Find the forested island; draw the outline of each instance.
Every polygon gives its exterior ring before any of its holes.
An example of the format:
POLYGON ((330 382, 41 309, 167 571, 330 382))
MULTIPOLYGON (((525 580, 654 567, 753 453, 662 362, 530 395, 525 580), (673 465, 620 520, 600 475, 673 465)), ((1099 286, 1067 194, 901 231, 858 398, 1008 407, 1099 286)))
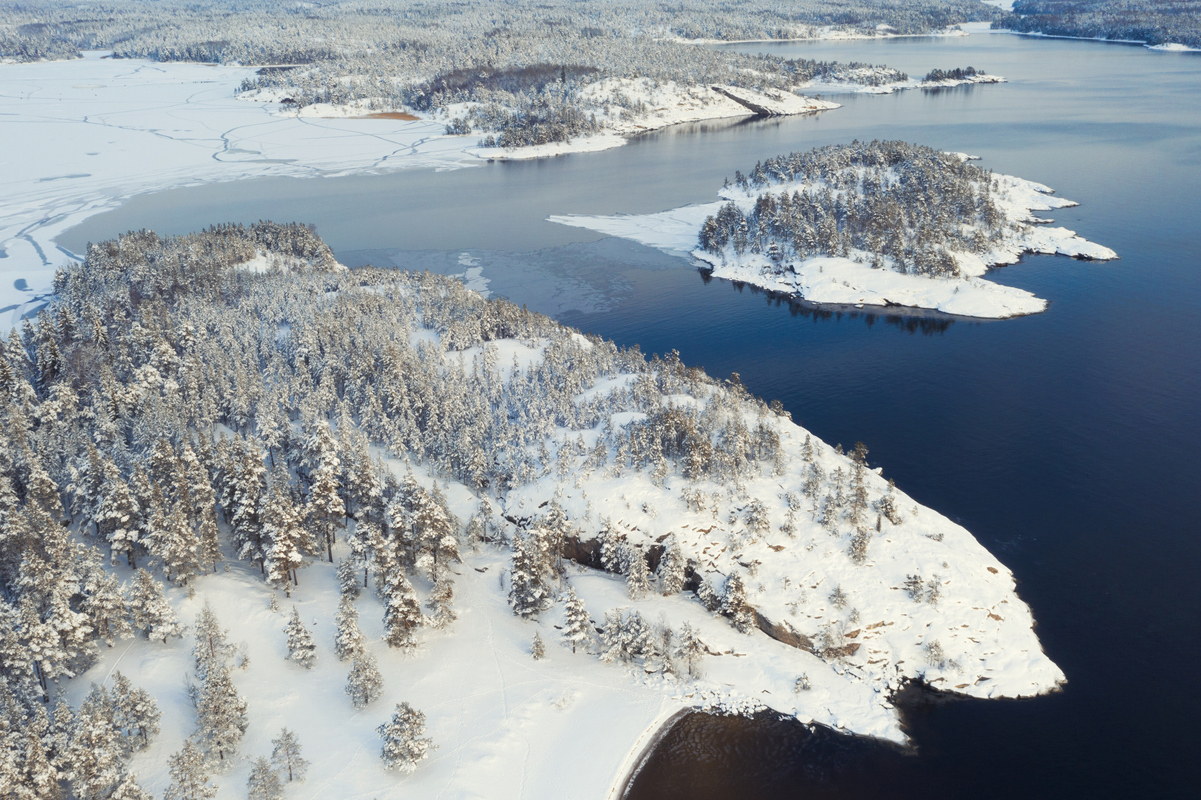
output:
POLYGON ((165 238, 145 230, 89 246, 85 261, 59 270, 52 303, 0 344, 0 787, 21 798, 210 797, 274 797, 293 780, 381 797, 425 796, 436 787, 507 797, 521 782, 552 798, 583 776, 600 791, 623 773, 635 739, 683 707, 744 714, 767 709, 852 732, 904 740, 890 696, 908 679, 977 697, 1023 696, 1052 690, 1064 676, 1043 654, 1011 575, 961 527, 909 498, 869 464, 867 447, 830 447, 740 385, 683 365, 674 353, 649 359, 501 300, 485 300, 453 279, 393 270, 346 270, 307 226, 262 223, 165 238), (539 747, 547 768, 503 756, 515 747, 539 747))
POLYGON ((994 21, 993 27, 1027 33, 1144 43, 1152 47, 1168 49, 1172 46, 1201 49, 1201 0, 1173 0, 1167 3, 1156 0, 1018 0, 1013 5, 1013 16, 994 21))
POLYGON ((1046 303, 1024 291, 980 279, 989 267, 1016 262, 1023 253, 1058 253, 1091 260, 1116 259, 1114 251, 1083 240, 1068 229, 1047 227, 1030 212, 1076 205, 1051 195, 1050 187, 976 167, 968 156, 899 141, 855 142, 772 158, 756 164, 746 177, 738 171, 720 192, 725 201, 639 217, 552 216, 552 221, 599 230, 678 252, 689 252, 710 265, 715 276, 746 282, 823 303, 893 305, 931 308, 966 316, 1005 317, 1042 311, 1046 303))

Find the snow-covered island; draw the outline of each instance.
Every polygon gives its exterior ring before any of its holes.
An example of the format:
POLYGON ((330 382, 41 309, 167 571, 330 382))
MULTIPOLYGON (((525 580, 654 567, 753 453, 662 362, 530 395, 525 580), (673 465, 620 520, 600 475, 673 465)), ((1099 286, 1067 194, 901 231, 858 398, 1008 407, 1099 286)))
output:
POLYGON ((390 270, 345 270, 308 227, 261 223, 166 239, 144 231, 90 246, 86 258, 59 271, 51 304, 0 346, 0 757, 4 786, 61 788, 77 797, 141 798, 190 785, 195 797, 277 796, 279 781, 312 797, 610 798, 656 730, 681 710, 771 711, 851 733, 904 742, 893 693, 908 680, 971 698, 1023 697, 1053 691, 1065 677, 1043 652, 1011 573, 962 527, 909 497, 869 464, 866 447, 830 447, 740 385, 682 365, 675 354, 649 359, 500 300, 485 300, 452 278, 390 270))
POLYGON ((748 283, 817 303, 913 307, 978 318, 1005 318, 1044 311, 1047 302, 1027 291, 984 280, 988 268, 1017 262, 1024 253, 1058 254, 1098 261, 1118 258, 1115 252, 1034 216, 1033 212, 1078 205, 1053 195, 1050 187, 1012 176, 995 174, 971 164, 971 157, 894 140, 825 147, 770 159, 720 189, 721 201, 641 216, 551 216, 551 221, 622 237, 705 262, 717 277, 748 283))

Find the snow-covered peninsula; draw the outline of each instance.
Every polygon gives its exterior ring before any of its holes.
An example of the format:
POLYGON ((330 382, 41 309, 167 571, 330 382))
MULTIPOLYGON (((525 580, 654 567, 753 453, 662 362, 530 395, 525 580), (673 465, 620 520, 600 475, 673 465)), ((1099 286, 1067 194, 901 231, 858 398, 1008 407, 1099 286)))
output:
POLYGON ((264 762, 288 728, 309 766, 298 796, 610 798, 655 730, 680 710, 769 711, 897 743, 906 740, 892 696, 905 680, 980 699, 1030 696, 1057 689, 1065 676, 1043 652, 1011 573, 959 525, 908 497, 870 464, 866 447, 831 447, 736 382, 715 380, 670 355, 652 360, 500 300, 486 301, 454 279, 388 270, 344 270, 308 228, 260 223, 165 239, 144 231, 90 247, 86 262, 63 269, 54 303, 29 326, 24 347, 0 348, 5 403, 0 406, 0 489, 3 547, 1 742, 21 780, 36 780, 45 757, 68 766, 73 792, 161 791, 183 779, 212 781, 223 800, 270 778, 264 762), (104 756, 104 771, 83 770, 84 752, 104 756), (394 711, 409 720, 406 734, 386 727, 394 711), (47 715, 46 694, 75 706, 47 715))
POLYGON ((1054 195, 1048 186, 1019 178, 987 172, 969 164, 971 157, 898 142, 856 143, 768 160, 720 191, 721 201, 639 216, 555 215, 549 221, 595 230, 705 262, 717 277, 748 283, 817 303, 913 307, 978 318, 1005 318, 1044 311, 1047 302, 1027 291, 994 283, 983 278, 989 268, 1015 263, 1025 253, 1059 254, 1096 261, 1115 259, 1118 254, 1032 213, 1077 205, 1054 195))

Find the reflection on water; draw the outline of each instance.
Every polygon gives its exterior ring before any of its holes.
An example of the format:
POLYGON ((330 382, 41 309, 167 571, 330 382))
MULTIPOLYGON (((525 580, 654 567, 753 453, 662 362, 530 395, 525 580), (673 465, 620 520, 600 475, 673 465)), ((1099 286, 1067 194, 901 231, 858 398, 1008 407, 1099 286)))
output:
POLYGON ((895 745, 842 734, 820 726, 809 727, 774 714, 765 714, 753 719, 695 713, 681 718, 663 738, 645 763, 637 781, 628 790, 623 800, 783 800, 787 798, 866 798, 899 797, 898 778, 917 757, 895 745))
MULTIPOLYGON (((880 306, 817 304, 789 294, 777 292, 755 285, 734 280, 727 282, 736 292, 762 296, 769 306, 786 308, 793 317, 807 318, 817 321, 863 320, 868 329, 880 321, 912 333, 921 333, 925 335, 943 334, 955 322, 956 318, 935 310, 908 308, 900 308, 890 311, 880 306)), ((700 268, 698 272, 704 284, 708 285, 714 280, 710 269, 700 268)), ((996 320, 979 320, 972 318, 963 318, 975 324, 992 323, 996 320)))

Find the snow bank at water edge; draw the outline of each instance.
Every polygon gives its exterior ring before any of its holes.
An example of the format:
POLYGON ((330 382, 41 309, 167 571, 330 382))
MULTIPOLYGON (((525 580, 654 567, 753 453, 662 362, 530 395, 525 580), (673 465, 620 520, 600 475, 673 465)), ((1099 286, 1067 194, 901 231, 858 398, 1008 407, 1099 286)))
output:
MULTIPOLYGON (((606 127, 603 133, 563 142, 515 148, 475 147, 464 151, 479 158, 498 160, 524 160, 576 152, 592 152, 621 146, 629 136, 683 123, 751 116, 787 116, 813 113, 838 108, 839 104, 782 91, 760 92, 740 87, 684 85, 647 79, 607 78, 588 85, 581 92, 582 101, 591 104, 601 104, 605 110, 595 116, 606 127)), ((468 103, 452 108, 447 117, 462 115, 468 103)))

